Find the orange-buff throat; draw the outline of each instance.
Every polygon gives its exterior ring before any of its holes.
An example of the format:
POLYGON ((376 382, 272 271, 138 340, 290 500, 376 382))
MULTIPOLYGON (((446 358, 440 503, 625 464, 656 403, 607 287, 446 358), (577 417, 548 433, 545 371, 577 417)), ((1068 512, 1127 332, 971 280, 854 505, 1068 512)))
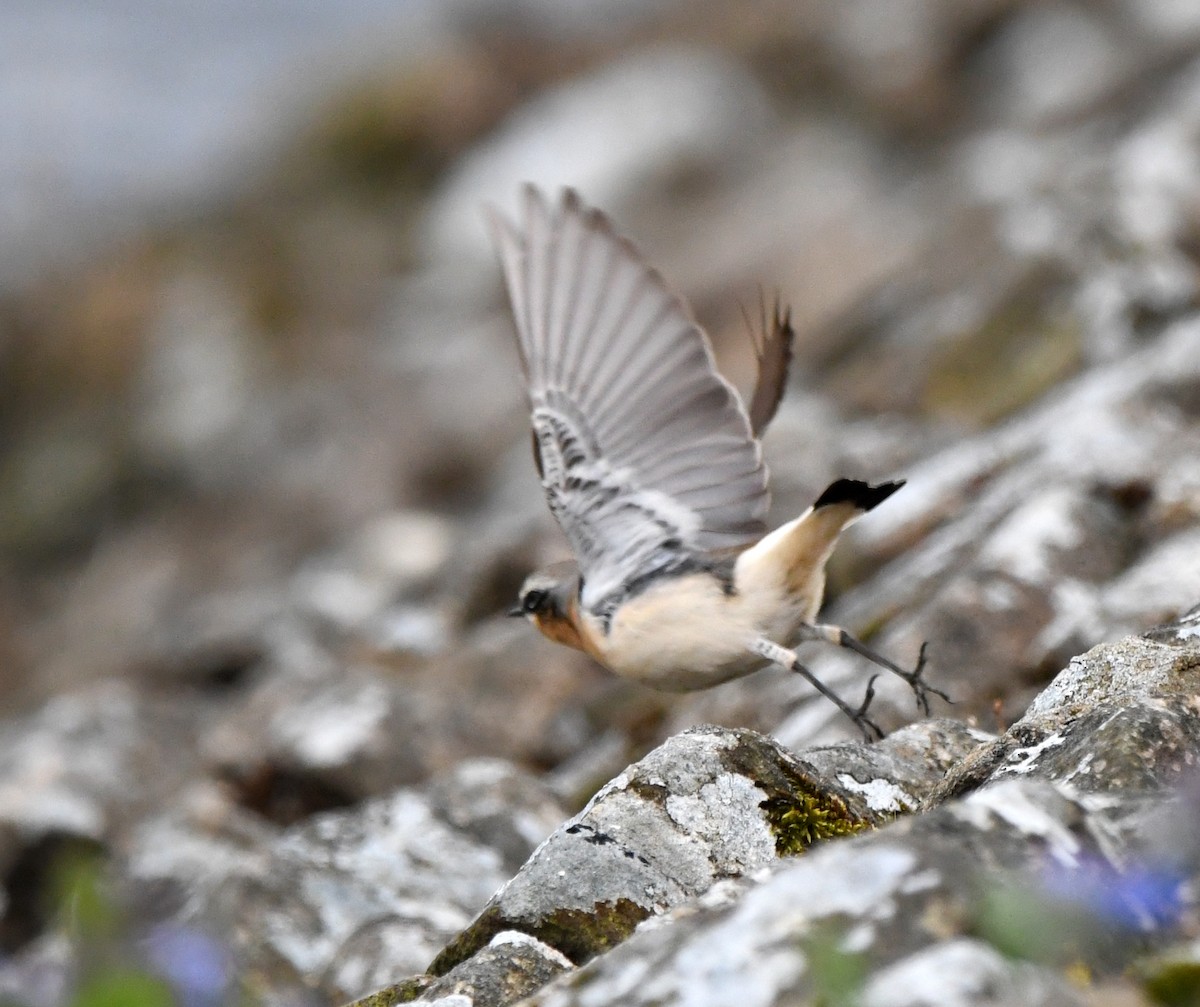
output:
POLYGON ((573 597, 569 604, 569 612, 565 616, 552 612, 542 612, 533 614, 532 619, 539 631, 550 640, 583 652, 604 663, 601 654, 590 638, 586 628, 580 626, 577 611, 577 600, 573 597))

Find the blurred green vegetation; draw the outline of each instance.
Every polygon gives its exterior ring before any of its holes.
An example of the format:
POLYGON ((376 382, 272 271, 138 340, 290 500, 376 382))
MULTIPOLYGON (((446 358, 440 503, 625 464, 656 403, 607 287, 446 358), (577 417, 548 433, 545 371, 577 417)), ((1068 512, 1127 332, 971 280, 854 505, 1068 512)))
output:
POLYGON ((819 1007, 856 1007, 860 1002, 860 994, 867 976, 867 961, 863 955, 845 950, 845 934, 835 927, 826 927, 819 930, 805 941, 804 949, 813 995, 811 1002, 819 1007))
MULTIPOLYGON (((62 844, 53 856, 38 893, 44 901, 46 932, 63 936, 70 946, 69 987, 62 1002, 70 1007, 220 1007, 225 1004, 245 1005, 251 1002, 229 982, 227 954, 212 955, 212 941, 198 932, 170 931, 186 939, 157 942, 159 953, 155 954, 155 938, 132 915, 113 891, 108 860, 103 850, 85 843, 62 844)), ((3 1007, 28 1007, 20 999, 3 1003, 3 1007)))

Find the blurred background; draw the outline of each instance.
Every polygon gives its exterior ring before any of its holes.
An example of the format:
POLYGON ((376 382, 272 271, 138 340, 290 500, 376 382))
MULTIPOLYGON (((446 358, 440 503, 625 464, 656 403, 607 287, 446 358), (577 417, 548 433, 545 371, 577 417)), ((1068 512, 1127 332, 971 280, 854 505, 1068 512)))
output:
MULTIPOLYGON (((693 305, 728 376, 744 389, 752 376, 742 308, 776 291, 792 308, 798 335, 789 396, 766 440, 777 522, 795 515, 835 476, 908 477, 910 486, 851 535, 831 567, 829 612, 904 662, 929 638, 931 674, 984 729, 1002 727, 1073 653, 1177 614, 1200 597, 1200 387, 1195 309, 1200 232, 1200 6, 1189 0, 745 0, 737 3, 610 0, 283 0, 158 4, 141 0, 7 0, 0 8, 0 698, 0 862, 8 892, 0 934, 4 954, 20 956, 43 931, 37 879, 65 836, 115 857, 154 813, 193 797, 277 829, 490 756, 536 774, 566 809, 670 732, 703 720, 761 728, 794 745, 851 736, 802 683, 768 671, 697 697, 665 697, 628 685, 500 615, 530 567, 563 553, 534 474, 510 321, 480 208, 514 208, 520 182, 574 186, 609 213, 693 305)), ((842 656, 813 652, 813 666, 856 696, 866 669, 842 656)), ((904 687, 883 694, 880 715, 892 727, 916 716, 904 687)))

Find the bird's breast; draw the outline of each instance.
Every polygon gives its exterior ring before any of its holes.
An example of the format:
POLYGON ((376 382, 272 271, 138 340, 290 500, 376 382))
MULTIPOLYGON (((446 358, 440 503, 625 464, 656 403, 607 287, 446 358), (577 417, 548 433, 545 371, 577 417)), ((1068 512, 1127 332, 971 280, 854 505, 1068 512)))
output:
POLYGON ((771 616, 774 600, 759 593, 728 592, 720 580, 708 573, 694 573, 661 579, 615 607, 606 634, 599 619, 581 612, 581 631, 601 661, 618 674, 665 691, 686 691, 705 688, 753 671, 763 663, 750 649, 771 616))

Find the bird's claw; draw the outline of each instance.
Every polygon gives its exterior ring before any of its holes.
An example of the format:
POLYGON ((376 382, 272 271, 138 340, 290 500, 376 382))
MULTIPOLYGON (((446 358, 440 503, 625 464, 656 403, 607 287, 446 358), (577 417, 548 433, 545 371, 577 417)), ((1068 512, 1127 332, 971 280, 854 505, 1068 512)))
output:
POLYGON ((884 738, 884 733, 880 727, 867 716, 867 712, 875 696, 874 684, 879 675, 877 674, 872 676, 868 682, 863 700, 857 710, 846 711, 850 718, 862 732, 866 742, 870 743, 884 738))
POLYGON ((949 703, 954 703, 945 692, 924 680, 922 676, 927 665, 927 652, 928 640, 921 643, 916 667, 910 672, 900 670, 896 672, 901 679, 908 683, 915 696, 917 705, 925 715, 930 715, 930 694, 934 695, 949 703))

